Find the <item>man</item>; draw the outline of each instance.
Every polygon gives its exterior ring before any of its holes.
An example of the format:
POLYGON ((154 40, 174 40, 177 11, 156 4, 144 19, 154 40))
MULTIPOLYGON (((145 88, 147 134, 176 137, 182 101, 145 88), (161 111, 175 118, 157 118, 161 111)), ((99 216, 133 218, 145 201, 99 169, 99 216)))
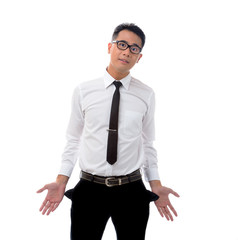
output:
POLYGON ((111 216, 119 240, 143 240, 149 215, 149 202, 153 200, 161 216, 173 221, 172 213, 177 216, 176 212, 170 202, 168 196, 171 192, 176 198, 180 196, 171 189, 162 186, 158 173, 156 151, 153 146, 154 134, 154 111, 155 103, 153 90, 130 75, 130 71, 135 64, 139 62, 142 56, 141 51, 145 42, 145 35, 139 27, 133 24, 121 24, 115 30, 112 37, 112 41, 108 45, 108 52, 111 56, 109 65, 106 70, 104 77, 91 81, 83 82, 75 89, 72 102, 72 111, 67 133, 67 144, 63 156, 60 172, 55 182, 44 186, 38 193, 48 189, 48 193, 40 209, 43 214, 49 214, 55 210, 63 199, 67 182, 71 174, 78 156, 81 170, 81 179, 74 189, 67 191, 66 195, 72 200, 71 215, 71 240, 97 240, 101 239, 108 220, 111 216), (143 170, 145 178, 150 184, 152 192, 145 189, 139 169, 143 170))

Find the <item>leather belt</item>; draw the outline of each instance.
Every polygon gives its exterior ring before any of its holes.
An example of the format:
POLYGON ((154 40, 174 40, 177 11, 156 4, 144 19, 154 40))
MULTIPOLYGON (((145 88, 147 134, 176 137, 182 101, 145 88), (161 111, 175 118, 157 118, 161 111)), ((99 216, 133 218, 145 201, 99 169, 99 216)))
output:
POLYGON ((119 176, 103 177, 95 175, 82 171, 81 172, 81 179, 83 179, 92 182, 105 185, 109 187, 118 186, 132 182, 134 182, 139 180, 142 178, 141 175, 140 170, 138 169, 132 173, 124 176, 119 176))

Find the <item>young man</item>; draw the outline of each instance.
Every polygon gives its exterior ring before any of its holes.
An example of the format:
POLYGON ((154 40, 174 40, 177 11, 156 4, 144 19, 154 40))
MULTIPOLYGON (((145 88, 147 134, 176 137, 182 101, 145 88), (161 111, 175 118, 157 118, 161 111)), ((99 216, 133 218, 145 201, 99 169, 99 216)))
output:
POLYGON ((101 240, 107 221, 111 217, 119 240, 143 240, 149 215, 149 202, 153 200, 161 216, 173 221, 172 213, 177 216, 176 212, 170 202, 168 196, 171 192, 176 198, 180 196, 171 189, 162 186, 158 173, 156 151, 153 146, 154 136, 154 111, 155 103, 153 90, 130 75, 130 71, 135 64, 139 62, 142 56, 141 51, 145 42, 145 35, 139 27, 133 24, 121 24, 114 31, 112 41, 108 45, 108 52, 111 56, 109 65, 106 70, 104 77, 91 81, 82 82, 74 91, 71 116, 67 132, 67 144, 63 156, 60 172, 55 182, 44 186, 38 193, 48 189, 48 193, 40 209, 43 214, 49 214, 57 208, 64 196, 66 185, 78 157, 81 170, 81 179, 74 189, 65 193, 72 200, 71 215, 71 240, 101 240), (140 169, 142 169, 146 180, 150 183, 152 192, 146 190, 141 178, 140 169))

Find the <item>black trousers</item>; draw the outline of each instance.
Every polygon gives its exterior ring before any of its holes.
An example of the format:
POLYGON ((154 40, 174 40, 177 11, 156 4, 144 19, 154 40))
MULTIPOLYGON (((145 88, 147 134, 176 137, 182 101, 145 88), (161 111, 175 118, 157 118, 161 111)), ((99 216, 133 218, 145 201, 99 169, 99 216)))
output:
POLYGON ((111 217, 113 224, 114 224, 118 240, 144 240, 145 236, 146 228, 149 216, 149 204, 153 199, 155 194, 147 190, 141 180, 123 185, 112 187, 91 182, 81 179, 74 189, 71 192, 72 207, 71 208, 71 240, 101 240, 107 221, 111 217))

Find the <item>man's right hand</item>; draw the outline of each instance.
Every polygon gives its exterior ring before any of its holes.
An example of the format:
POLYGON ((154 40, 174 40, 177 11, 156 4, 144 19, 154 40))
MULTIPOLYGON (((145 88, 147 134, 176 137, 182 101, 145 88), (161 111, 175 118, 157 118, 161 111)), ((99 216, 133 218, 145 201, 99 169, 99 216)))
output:
POLYGON ((47 184, 42 188, 37 191, 37 193, 40 193, 44 191, 44 190, 48 190, 48 191, 47 195, 40 208, 40 212, 41 210, 43 215, 47 212, 47 216, 48 215, 52 212, 58 207, 64 196, 66 186, 68 179, 68 177, 60 175, 57 178, 56 182, 55 182, 48 184, 47 184))

